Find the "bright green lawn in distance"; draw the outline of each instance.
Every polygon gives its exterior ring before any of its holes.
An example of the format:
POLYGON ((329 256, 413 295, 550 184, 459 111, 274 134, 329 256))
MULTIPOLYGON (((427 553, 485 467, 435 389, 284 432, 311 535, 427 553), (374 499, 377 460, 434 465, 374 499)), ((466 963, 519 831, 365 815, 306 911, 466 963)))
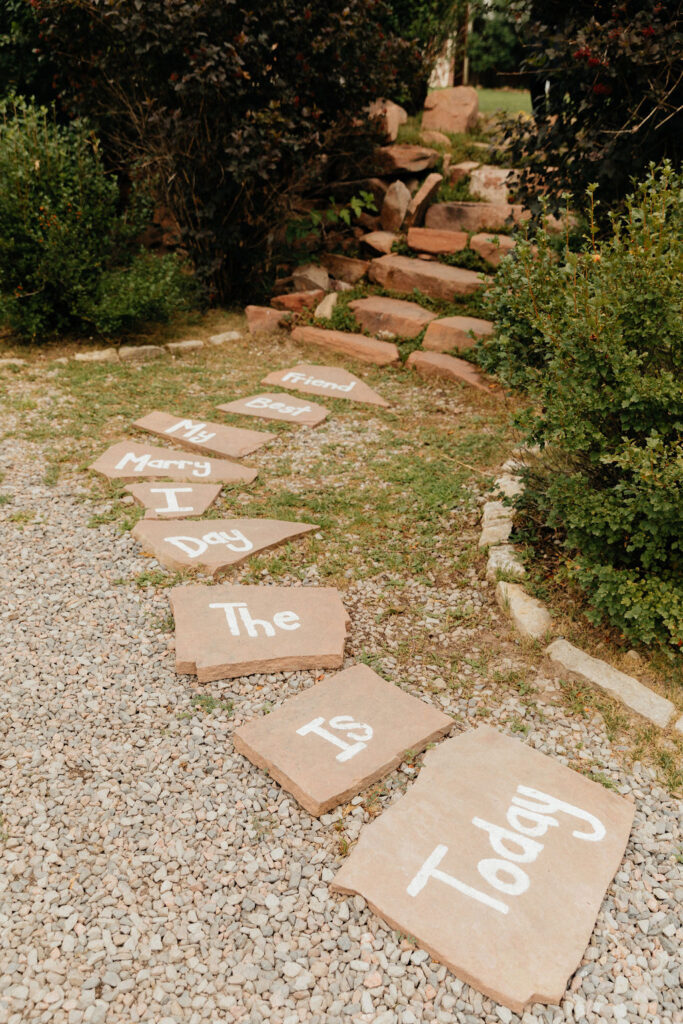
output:
POLYGON ((530 114, 532 110, 529 90, 492 89, 477 88, 480 113, 485 114, 500 112, 512 114, 522 113, 530 114))

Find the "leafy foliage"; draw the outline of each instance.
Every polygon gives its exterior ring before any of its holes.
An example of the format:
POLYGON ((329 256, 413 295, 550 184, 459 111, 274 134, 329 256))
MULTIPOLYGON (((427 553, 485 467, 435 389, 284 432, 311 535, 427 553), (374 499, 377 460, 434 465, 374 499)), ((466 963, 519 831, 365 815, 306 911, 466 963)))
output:
POLYGON ((523 54, 522 48, 517 32, 515 19, 510 13, 508 0, 490 0, 486 2, 479 2, 471 5, 474 15, 471 32, 468 38, 467 48, 471 71, 478 81, 486 85, 494 85, 497 73, 511 72, 519 69, 523 54))
POLYGON ((17 99, 0 105, 0 322, 8 323, 19 336, 39 339, 52 331, 74 329, 117 330, 138 320, 163 316, 179 303, 184 279, 175 256, 159 264, 153 258, 132 260, 137 247, 135 242, 148 210, 140 194, 134 197, 125 214, 118 213, 119 191, 116 180, 105 172, 95 138, 84 123, 77 121, 66 127, 55 124, 47 110, 17 99), (121 313, 112 319, 111 307, 117 296, 122 301, 121 313))
POLYGON ((0 6, 0 99, 6 99, 15 94, 33 97, 40 102, 49 102, 55 98, 54 69, 47 53, 40 58, 41 32, 33 7, 28 0, 4 0, 0 6))
POLYGON ((629 638, 679 648, 683 645, 683 324, 681 317, 683 289, 683 180, 668 165, 657 173, 654 169, 627 202, 625 216, 614 220, 612 238, 598 246, 594 229, 582 253, 566 253, 564 261, 551 261, 541 234, 537 260, 529 246, 521 245, 514 259, 504 263, 493 289, 493 304, 501 323, 500 334, 484 357, 508 380, 526 382, 537 405, 529 439, 541 445, 542 453, 526 470, 526 490, 519 502, 532 520, 557 533, 564 551, 562 574, 589 595, 596 617, 605 616, 629 638))
POLYGON ((623 200, 633 176, 643 177, 651 160, 659 163, 667 158, 680 167, 683 132, 683 78, 680 73, 680 55, 683 48, 683 27, 680 4, 649 0, 580 0, 570 4, 556 0, 512 0, 511 10, 516 13, 526 56, 525 67, 536 78, 534 120, 508 124, 508 158, 516 165, 526 165, 521 187, 525 200, 538 210, 538 182, 542 181, 553 209, 560 204, 563 191, 581 194, 590 183, 598 183, 603 204, 610 206, 623 200), (547 99, 542 99, 545 80, 550 84, 547 99))
POLYGON ((361 114, 377 96, 394 94, 402 59, 409 49, 388 27, 388 11, 383 0, 329 0, 325 5, 287 0, 267 0, 250 6, 235 0, 206 0, 202 3, 128 0, 36 0, 52 54, 62 68, 74 110, 91 118, 99 129, 108 159, 117 170, 154 176, 183 230, 184 240, 212 297, 243 299, 268 289, 274 228, 290 219, 293 202, 311 183, 363 176, 370 168, 379 130, 361 114))
POLYGON ((416 112, 422 108, 427 93, 429 77, 437 59, 441 54, 449 40, 462 36, 467 20, 467 3, 463 0, 387 0, 390 11, 388 21, 390 28, 403 39, 412 43, 403 62, 398 87, 390 98, 404 104, 411 112, 416 112))

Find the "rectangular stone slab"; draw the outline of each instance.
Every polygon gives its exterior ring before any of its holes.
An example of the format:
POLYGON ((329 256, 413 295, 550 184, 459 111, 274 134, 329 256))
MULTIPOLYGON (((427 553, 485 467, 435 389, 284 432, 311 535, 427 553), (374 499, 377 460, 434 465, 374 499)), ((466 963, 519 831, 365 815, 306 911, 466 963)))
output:
POLYGON ((220 411, 282 421, 307 426, 315 426, 324 421, 328 414, 328 410, 321 405, 284 394, 280 393, 262 393, 217 406, 220 411))
POLYGON ((132 530, 133 537, 166 568, 179 570, 190 567, 202 568, 215 576, 231 566, 241 563, 254 554, 277 546, 318 528, 314 525, 265 519, 245 519, 207 520, 182 523, 167 523, 143 519, 132 530))
POLYGON ((362 328, 371 332, 388 331, 400 337, 415 338, 438 315, 413 302, 379 296, 371 296, 350 302, 349 307, 362 328))
POLYGON ((146 510, 145 519, 178 519, 202 515, 217 498, 222 489, 220 484, 192 484, 176 485, 159 482, 155 484, 130 484, 125 488, 146 510))
POLYGON ((473 271, 436 262, 426 262, 414 258, 391 254, 372 260, 369 274, 370 280, 377 283, 390 290, 409 293, 416 289, 433 298, 448 301, 460 296, 473 294, 485 285, 486 281, 483 276, 473 271))
POLYGON ((160 411, 155 411, 133 423, 135 427, 157 435, 191 449, 200 449, 231 458, 242 458, 275 439, 271 433, 248 430, 227 425, 180 417, 160 411))
POLYGON ((184 452, 165 448, 144 445, 130 441, 124 441, 112 446, 89 467, 110 479, 133 481, 146 478, 160 478, 175 481, 234 483, 239 482, 250 483, 257 477, 257 470, 231 461, 210 458, 196 453, 191 456, 184 452))
POLYGON ((296 798, 305 809, 316 816, 349 799, 396 767, 403 760, 406 750, 418 751, 447 734, 454 724, 451 718, 386 681, 365 665, 356 665, 290 698, 278 709, 239 728, 233 736, 235 748, 264 770, 296 798))
POLYGON ((196 673, 199 682, 204 682, 252 674, 313 668, 341 668, 349 618, 336 589, 311 587, 269 587, 234 585, 214 586, 190 585, 172 588, 170 597, 175 623, 176 651, 176 670, 181 673, 196 673))
POLYGON ((588 943, 604 894, 622 859, 634 816, 633 804, 518 741, 484 727, 449 740, 427 753, 419 778, 407 794, 362 831, 361 838, 332 883, 336 891, 359 893, 390 926, 410 935, 465 982, 519 1014, 529 1002, 559 1003, 588 943))
POLYGON ((350 356, 361 361, 381 366, 396 365, 400 362, 400 356, 396 345, 391 342, 383 341, 357 334, 308 326, 294 328, 291 335, 292 340, 307 344, 314 345, 350 356))
POLYGON ((265 384, 272 384, 309 394, 323 395, 331 397, 388 407, 389 403, 365 384, 362 380, 343 368, 306 364, 299 364, 290 369, 274 371, 261 381, 265 384))

